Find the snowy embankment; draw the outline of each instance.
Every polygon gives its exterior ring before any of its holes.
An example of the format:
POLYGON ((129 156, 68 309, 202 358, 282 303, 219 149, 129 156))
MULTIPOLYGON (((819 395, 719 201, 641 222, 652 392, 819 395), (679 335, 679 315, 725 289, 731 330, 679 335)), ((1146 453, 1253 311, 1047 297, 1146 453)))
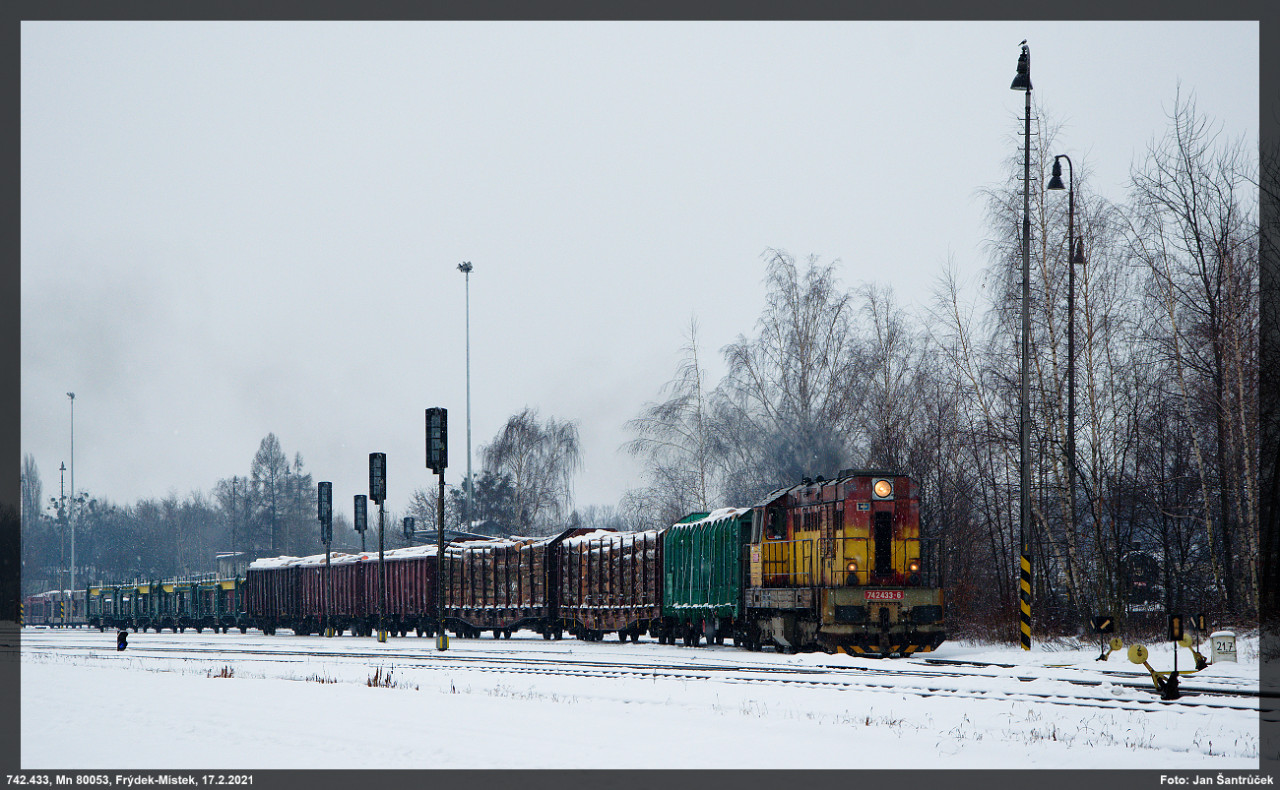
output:
MULTIPOLYGON (((1216 695, 1161 702, 1152 691, 1126 688, 1120 682, 1150 680, 1120 654, 1097 663, 1097 647, 1033 652, 947 642, 931 657, 1016 664, 1015 668, 940 669, 918 658, 883 661, 849 656, 754 654, 726 646, 691 649, 642 641, 638 646, 533 638, 457 640, 442 654, 430 639, 366 639, 247 635, 131 634, 129 651, 116 652, 112 633, 28 630, 23 634, 21 759, 23 769, 516 768, 1039 768, 1256 769, 1259 749, 1257 702, 1216 695), (1103 679, 1100 671, 1126 674, 1100 687, 1070 682, 1103 679), (1227 709, 1191 704, 1198 699, 1246 707, 1227 709), (736 665, 750 666, 757 675, 734 674, 736 665)), ((1209 666, 1198 678, 1256 688, 1257 648, 1245 640, 1238 663, 1209 666)), ((1150 662, 1161 671, 1172 667, 1172 651, 1155 645, 1150 662)), ((1189 651, 1181 651, 1179 668, 1190 669, 1189 651)))

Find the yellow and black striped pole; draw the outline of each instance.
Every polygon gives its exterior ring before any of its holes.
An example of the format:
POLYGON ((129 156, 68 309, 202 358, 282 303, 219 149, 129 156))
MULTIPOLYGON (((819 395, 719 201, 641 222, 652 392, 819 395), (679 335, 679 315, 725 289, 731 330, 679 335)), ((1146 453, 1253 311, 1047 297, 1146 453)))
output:
POLYGON ((1020 589, 1020 639, 1022 649, 1029 651, 1031 647, 1031 565, 1029 553, 1024 549, 1021 558, 1020 589))

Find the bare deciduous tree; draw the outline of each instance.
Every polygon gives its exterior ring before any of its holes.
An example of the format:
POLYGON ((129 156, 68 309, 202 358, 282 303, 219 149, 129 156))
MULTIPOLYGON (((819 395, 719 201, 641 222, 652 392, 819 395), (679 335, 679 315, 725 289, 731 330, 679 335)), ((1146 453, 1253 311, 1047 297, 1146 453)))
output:
POLYGON ((769 486, 817 474, 831 474, 850 461, 852 444, 864 436, 855 344, 851 323, 853 310, 851 295, 838 287, 835 262, 822 263, 812 255, 803 273, 786 251, 767 250, 766 306, 757 324, 758 334, 752 340, 742 336, 723 350, 730 370, 720 386, 717 412, 723 438, 738 445, 727 450, 745 468, 753 468, 756 478, 742 494, 763 493, 769 486))
POLYGON ((582 463, 577 423, 573 421, 559 421, 550 416, 544 424, 538 421, 537 409, 527 408, 510 418, 490 443, 481 447, 480 452, 486 471, 508 477, 515 489, 514 505, 515 525, 523 530, 537 529, 550 532, 572 512, 572 483, 574 474, 580 470, 582 463))
POLYGON ((1147 268, 1150 300, 1159 305, 1163 331, 1158 339, 1176 389, 1183 419, 1191 426, 1191 447, 1201 494, 1201 515, 1208 538, 1214 586, 1221 588, 1226 611, 1244 613, 1257 611, 1257 403, 1256 380, 1258 243, 1252 162, 1240 142, 1221 143, 1219 130, 1179 93, 1169 114, 1169 126, 1165 135, 1151 144, 1145 162, 1133 170, 1129 237, 1133 257, 1147 268))
POLYGON ((640 415, 626 424, 636 437, 623 447, 629 453, 646 461, 654 504, 672 523, 692 511, 709 511, 718 498, 721 469, 715 423, 709 402, 711 392, 699 354, 696 320, 691 320, 683 354, 674 378, 662 388, 668 397, 660 402, 646 404, 640 415))

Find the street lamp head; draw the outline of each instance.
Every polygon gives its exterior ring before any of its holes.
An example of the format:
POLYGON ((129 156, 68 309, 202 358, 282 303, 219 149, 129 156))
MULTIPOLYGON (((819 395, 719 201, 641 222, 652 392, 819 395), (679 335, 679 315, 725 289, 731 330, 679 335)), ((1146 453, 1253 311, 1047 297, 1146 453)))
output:
POLYGON ((473 265, 469 262, 463 262, 456 267, 465 274, 469 274, 473 269, 473 265))
POLYGON ((1016 75, 1010 87, 1014 90, 1032 91, 1032 87, 1029 72, 1029 49, 1024 39, 1021 43, 1021 52, 1018 62, 1016 75))
POLYGON ((75 396, 74 392, 70 392, 66 393, 71 400, 74 400, 75 396))
POLYGON ((1061 178, 1062 173, 1061 162, 1061 154, 1054 159, 1051 178, 1047 186, 1048 190, 1062 190, 1066 188, 1061 178))

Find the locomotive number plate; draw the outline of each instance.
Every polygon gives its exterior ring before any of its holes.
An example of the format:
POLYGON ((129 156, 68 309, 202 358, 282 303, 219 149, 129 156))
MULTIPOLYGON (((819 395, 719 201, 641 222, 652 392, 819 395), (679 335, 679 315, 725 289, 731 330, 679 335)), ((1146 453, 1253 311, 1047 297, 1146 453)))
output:
POLYGON ((905 593, 901 590, 865 590, 865 600, 870 601, 894 601, 903 600, 905 593))

